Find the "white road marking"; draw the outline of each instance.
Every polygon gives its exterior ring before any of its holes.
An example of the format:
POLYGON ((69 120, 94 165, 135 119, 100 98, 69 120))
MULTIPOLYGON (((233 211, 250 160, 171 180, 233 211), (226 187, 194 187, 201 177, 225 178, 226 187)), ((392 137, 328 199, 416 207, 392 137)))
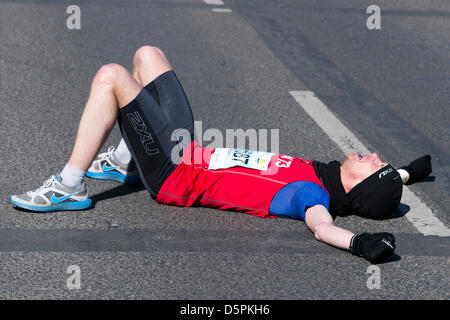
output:
MULTIPOLYGON (((224 5, 224 2, 221 0, 204 0, 205 3, 211 5, 220 6, 224 5)), ((233 11, 229 8, 213 8, 212 11, 214 12, 225 13, 229 13, 233 11)))
MULTIPOLYGON (((311 91, 290 91, 290 93, 299 104, 308 114, 340 148, 345 153, 354 152, 356 153, 369 154, 370 152, 340 120, 330 112, 326 105, 311 91)), ((434 214, 431 209, 426 206, 407 186, 403 186, 403 190, 402 201, 410 207, 410 211, 404 215, 414 226, 420 232, 425 235, 444 236, 450 236, 450 229, 445 226, 434 214)))
POLYGON ((219 12, 228 13, 232 12, 232 10, 228 8, 215 8, 211 10, 214 12, 219 12))
POLYGON ((224 2, 221 0, 204 0, 205 3, 211 5, 224 5, 224 2))

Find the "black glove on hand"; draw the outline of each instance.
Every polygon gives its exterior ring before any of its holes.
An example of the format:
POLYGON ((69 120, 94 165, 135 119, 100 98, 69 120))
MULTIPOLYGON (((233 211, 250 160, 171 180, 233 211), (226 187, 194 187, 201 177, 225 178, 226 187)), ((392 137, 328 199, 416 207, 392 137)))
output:
POLYGON ((395 238, 393 234, 387 233, 379 233, 371 234, 367 233, 363 233, 352 236, 350 247, 350 252, 354 255, 364 258, 373 264, 381 263, 391 256, 392 256, 395 250, 395 238))
POLYGON ((407 171, 409 174, 409 178, 407 182, 404 184, 409 185, 424 179, 430 175, 432 171, 431 159, 431 155, 426 155, 413 161, 407 166, 405 166, 398 169, 403 169, 407 171))

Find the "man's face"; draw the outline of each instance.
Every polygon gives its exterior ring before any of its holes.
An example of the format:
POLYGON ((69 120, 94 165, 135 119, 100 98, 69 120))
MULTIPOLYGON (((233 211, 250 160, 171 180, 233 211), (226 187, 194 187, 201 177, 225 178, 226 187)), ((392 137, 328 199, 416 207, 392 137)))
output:
POLYGON ((346 159, 342 165, 345 169, 354 182, 354 186, 387 165, 389 163, 382 162, 378 154, 374 153, 367 156, 364 156, 360 154, 350 153, 346 155, 346 159))

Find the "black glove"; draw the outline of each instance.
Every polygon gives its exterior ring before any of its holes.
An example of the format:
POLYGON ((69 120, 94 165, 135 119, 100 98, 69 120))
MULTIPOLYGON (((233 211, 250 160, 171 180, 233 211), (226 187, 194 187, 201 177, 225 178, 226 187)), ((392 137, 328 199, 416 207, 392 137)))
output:
POLYGON ((405 166, 398 169, 403 169, 407 171, 409 174, 409 178, 407 182, 404 184, 409 185, 422 180, 429 176, 432 172, 431 157, 430 155, 426 155, 413 161, 407 166, 405 166))
POLYGON ((384 262, 388 258, 394 254, 395 248, 395 238, 393 234, 387 233, 379 233, 371 234, 367 233, 363 233, 352 236, 350 247, 350 252, 354 255, 364 258, 373 264, 384 262))

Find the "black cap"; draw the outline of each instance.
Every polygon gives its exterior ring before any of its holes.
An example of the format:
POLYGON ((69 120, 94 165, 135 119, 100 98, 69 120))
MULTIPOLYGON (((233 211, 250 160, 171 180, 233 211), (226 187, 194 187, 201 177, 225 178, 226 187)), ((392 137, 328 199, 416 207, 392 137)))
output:
POLYGON ((398 171, 391 166, 387 165, 361 182, 351 189, 347 196, 348 202, 352 212, 361 217, 372 219, 384 219, 389 218, 393 211, 397 209, 401 199, 403 183, 398 171))

